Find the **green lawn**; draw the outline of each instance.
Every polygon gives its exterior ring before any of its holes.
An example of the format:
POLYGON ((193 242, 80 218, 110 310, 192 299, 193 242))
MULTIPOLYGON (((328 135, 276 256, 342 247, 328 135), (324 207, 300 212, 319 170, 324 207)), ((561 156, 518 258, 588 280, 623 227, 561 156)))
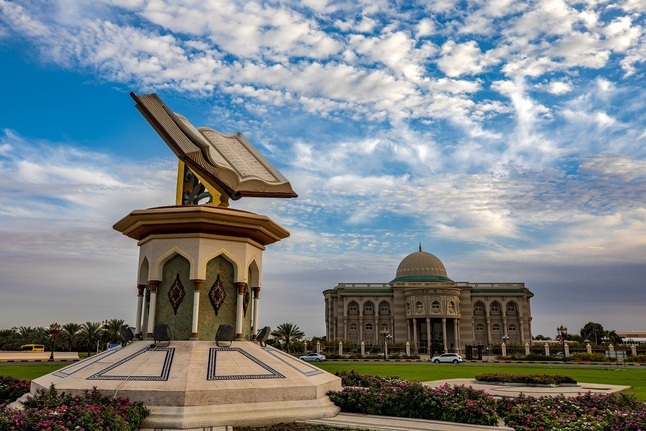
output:
MULTIPOLYGON (((464 364, 458 365, 446 364, 436 365, 428 363, 418 363, 336 362, 325 362, 317 365, 321 368, 330 372, 354 370, 359 373, 383 376, 397 376, 412 381, 428 381, 459 378, 474 378, 477 374, 488 373, 558 374, 570 376, 579 382, 624 385, 632 388, 626 392, 633 392, 641 401, 646 401, 646 367, 634 368, 615 368, 572 365, 528 365, 506 364, 464 364)), ((17 365, 0 365, 0 375, 31 380, 59 369, 69 364, 21 364, 17 365)))
POLYGON ((455 365, 449 364, 411 363, 394 363, 354 362, 350 363, 338 362, 324 362, 316 365, 329 372, 354 370, 359 373, 385 377, 390 376, 397 376, 412 381, 428 381, 461 378, 474 378, 477 374, 488 373, 525 374, 559 374, 569 376, 580 382, 622 385, 631 387, 627 392, 635 394, 638 399, 646 402, 646 367, 636 368, 617 368, 570 365, 529 365, 507 364, 465 364, 455 365))
POLYGON ((4 365, 0 365, 0 376, 11 376, 22 379, 31 380, 35 379, 43 375, 48 374, 70 364, 30 364, 8 365, 4 365))

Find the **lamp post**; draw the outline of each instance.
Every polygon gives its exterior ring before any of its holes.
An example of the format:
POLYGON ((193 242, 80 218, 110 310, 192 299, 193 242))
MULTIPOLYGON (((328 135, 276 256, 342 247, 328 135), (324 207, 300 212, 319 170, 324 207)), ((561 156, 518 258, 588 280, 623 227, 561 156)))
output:
POLYGON ((557 332, 559 336, 562 343, 563 353, 563 361, 567 363, 567 358, 566 354, 565 345, 567 334, 567 328, 562 325, 559 327, 557 327, 557 332))
POLYGON ((57 322, 50 324, 49 328, 51 340, 51 351, 49 361, 54 361, 54 353, 56 341, 56 337, 60 329, 60 325, 57 322))
POLYGON ((389 329, 387 326, 383 326, 380 331, 380 333, 383 337, 384 341, 383 340, 384 355, 384 359, 387 360, 387 339, 390 335, 389 334, 389 329))

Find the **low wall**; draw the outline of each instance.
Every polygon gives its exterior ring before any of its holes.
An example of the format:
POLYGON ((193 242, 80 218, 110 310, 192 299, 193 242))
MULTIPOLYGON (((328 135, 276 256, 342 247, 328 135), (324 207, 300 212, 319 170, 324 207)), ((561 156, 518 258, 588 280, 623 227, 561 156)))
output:
MULTIPOLYGON (((51 352, 35 352, 13 351, 0 351, 0 362, 13 361, 44 362, 50 359, 51 352)), ((61 360, 70 361, 78 361, 79 359, 78 352, 54 352, 54 359, 57 361, 61 360)))

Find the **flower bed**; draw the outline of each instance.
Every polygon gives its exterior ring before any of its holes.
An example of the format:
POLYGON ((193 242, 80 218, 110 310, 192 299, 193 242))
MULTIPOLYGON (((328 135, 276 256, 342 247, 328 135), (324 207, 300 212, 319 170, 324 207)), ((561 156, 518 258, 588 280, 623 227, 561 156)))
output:
POLYGON ((576 385, 577 381, 568 376, 558 375, 536 374, 507 374, 490 373, 486 374, 476 375, 475 380, 479 383, 507 383, 529 385, 551 386, 566 385, 576 385))
POLYGON ((619 393, 602 395, 588 393, 569 398, 563 396, 551 397, 535 397, 522 395, 517 398, 504 398, 497 401, 497 412, 504 420, 506 425, 512 427, 518 431, 638 431, 646 429, 646 404, 637 400, 634 396, 619 393))
POLYGON ((413 383, 396 378, 382 378, 371 376, 360 376, 355 373, 336 373, 342 378, 342 382, 345 386, 342 391, 328 393, 329 398, 344 411, 367 414, 414 418, 483 425, 497 425, 498 417, 495 410, 495 399, 482 391, 475 390, 469 387, 445 385, 438 388, 431 388, 419 383, 413 383))
POLYGON ((4 377, 0 376, 0 404, 5 403, 9 403, 14 401, 19 398, 30 390, 30 381, 26 380, 18 379, 10 376, 4 377))
POLYGON ((352 373, 338 373, 345 387, 341 392, 329 392, 330 398, 346 412, 416 418, 485 425, 496 425, 499 418, 503 418, 505 425, 521 431, 646 431, 646 403, 640 402, 633 395, 620 394, 582 394, 568 399, 563 396, 551 397, 534 397, 522 395, 517 398, 494 399, 484 392, 467 387, 446 385, 439 388, 430 388, 418 383, 410 383, 396 378, 383 378, 372 376, 364 376, 352 373))
POLYGON ((10 409, 6 404, 0 405, 0 431, 39 431, 133 431, 139 429, 142 422, 149 413, 142 403, 132 403, 126 399, 105 397, 95 390, 87 391, 82 395, 74 396, 64 393, 59 393, 53 386, 48 390, 42 390, 24 402, 24 410, 10 409))

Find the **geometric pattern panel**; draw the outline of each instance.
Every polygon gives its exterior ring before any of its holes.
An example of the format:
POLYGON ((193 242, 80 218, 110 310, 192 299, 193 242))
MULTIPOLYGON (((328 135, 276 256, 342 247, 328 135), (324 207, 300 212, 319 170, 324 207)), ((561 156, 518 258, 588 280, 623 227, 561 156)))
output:
POLYGON ((60 369, 53 373, 54 376, 64 378, 76 373, 90 366, 96 362, 114 354, 121 350, 121 347, 117 347, 115 348, 109 349, 101 353, 86 359, 82 361, 60 369))
POLYGON ((143 381, 167 381, 169 377, 175 351, 175 347, 148 347, 134 353, 87 378, 87 380, 120 380, 143 381), (145 370, 149 370, 147 374, 137 374, 145 370), (145 363, 147 367, 141 367, 145 363))
POLYGON ((217 317, 219 309, 224 302, 226 298, 226 293, 224 289, 223 285, 220 279, 219 273, 215 282, 208 293, 208 297, 215 311, 215 314, 217 317))
POLYGON ((175 315, 177 315, 177 310, 179 306, 183 300, 186 294, 183 286, 180 280, 179 274, 178 272, 176 279, 172 285, 168 292, 168 296, 175 315))
POLYGON ((298 372, 308 377, 324 373, 323 370, 312 365, 307 362, 301 360, 297 360, 292 356, 280 350, 273 348, 268 347, 262 349, 282 362, 286 365, 292 368, 298 372))
POLYGON ((247 307, 248 308, 250 301, 250 289, 247 283, 245 285, 243 297, 243 314, 246 318, 247 307))
POLYGON ((261 379, 286 378, 282 374, 249 353, 239 348, 227 347, 221 348, 210 348, 209 353, 207 373, 207 380, 246 380, 261 379))

